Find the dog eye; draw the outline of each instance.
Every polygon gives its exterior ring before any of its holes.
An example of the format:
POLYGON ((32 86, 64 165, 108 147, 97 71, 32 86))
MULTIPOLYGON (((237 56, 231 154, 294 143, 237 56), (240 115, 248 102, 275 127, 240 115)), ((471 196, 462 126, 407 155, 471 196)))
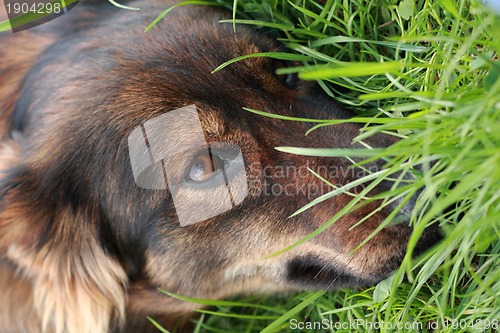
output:
POLYGON ((225 161, 219 156, 211 152, 211 150, 208 150, 208 153, 204 153, 197 156, 194 160, 190 166, 186 176, 187 180, 200 183, 205 182, 217 175, 218 171, 224 168, 225 161))
POLYGON ((299 80, 297 74, 298 73, 280 74, 276 74, 276 70, 290 67, 290 63, 288 62, 274 59, 272 63, 272 69, 279 81, 290 89, 297 89, 299 80))

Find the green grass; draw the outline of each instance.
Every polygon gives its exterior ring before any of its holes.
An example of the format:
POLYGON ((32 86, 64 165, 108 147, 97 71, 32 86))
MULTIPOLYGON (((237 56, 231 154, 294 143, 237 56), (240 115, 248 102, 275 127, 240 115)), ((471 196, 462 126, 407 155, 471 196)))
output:
MULTIPOLYGON (((303 80, 314 80, 334 99, 357 114, 351 121, 365 124, 357 142, 379 132, 391 133, 403 139, 388 149, 331 150, 327 149, 299 149, 292 147, 276 147, 281 151, 307 155, 364 157, 366 161, 383 158, 387 161, 385 169, 357 182, 374 181, 372 187, 386 175, 397 171, 414 174, 414 181, 380 197, 387 204, 396 197, 406 200, 419 188, 423 188, 411 220, 415 230, 409 245, 409 253, 398 271, 376 286, 363 290, 317 291, 281 296, 254 296, 232 301, 195 300, 167 293, 166 297, 174 297, 211 306, 203 311, 195 332, 283 332, 312 331, 307 329, 293 329, 294 322, 332 323, 333 329, 315 328, 314 332, 495 332, 500 320, 500 159, 500 16, 496 16, 478 1, 452 0, 335 0, 194 0, 180 5, 207 5, 224 7, 233 13, 234 20, 228 20, 236 30, 241 23, 269 29, 286 47, 286 51, 244 56, 227 62, 214 70, 219 70, 249 56, 265 56, 298 62, 299 66, 280 69, 280 73, 296 72, 303 80), (410 253, 424 228, 438 223, 447 236, 441 244, 417 259, 411 259, 410 253), (424 165, 423 172, 415 172, 414 165, 424 165)), ((318 202, 338 193, 347 192, 354 184, 349 184, 331 192, 299 210, 297 214, 318 202)), ((347 214, 366 201, 361 192, 341 213, 347 214)), ((36 18, 28 15, 15 22, 0 22, 0 31, 36 18)), ((301 241, 306 241, 336 221, 340 216, 336 216, 301 241)), ((317 126, 335 126, 339 121, 317 120, 317 126)), ((159 14, 158 21, 175 7, 159 14)), ((259 115, 264 112, 246 109, 259 115)))
MULTIPOLYGON (((327 149, 305 150, 292 147, 277 147, 282 151, 309 155, 363 157, 367 160, 386 158, 386 169, 361 181, 380 180, 386 174, 397 170, 415 175, 414 181, 380 197, 388 204, 395 196, 407 200, 419 188, 423 188, 411 220, 415 230, 409 244, 409 252, 399 270, 377 286, 364 290, 343 290, 335 292, 306 292, 286 297, 256 296, 233 302, 190 300, 213 306, 198 320, 197 332, 298 332, 290 327, 294 320, 316 322, 326 320, 337 323, 334 329, 316 328, 314 332, 393 332, 494 332, 500 321, 500 152, 500 19, 478 1, 452 0, 425 1, 421 0, 324 1, 302 0, 254 0, 214 1, 199 1, 222 6, 233 12, 235 30, 241 24, 270 28, 286 47, 289 55, 280 52, 256 55, 297 61, 299 66, 280 69, 281 73, 297 72, 303 80, 316 80, 331 97, 357 113, 353 121, 365 124, 358 141, 379 132, 387 132, 403 139, 387 149, 331 150, 327 149), (432 224, 439 224, 447 236, 441 244, 417 259, 411 259, 411 252, 424 228, 432 224), (415 172, 414 165, 424 165, 423 172, 415 172), (396 325, 407 325, 398 330, 396 325)), ((361 192, 342 213, 347 214, 365 201, 361 192)), ((339 122, 318 120, 318 126, 334 126, 339 122)), ((303 240, 310 238, 336 220, 337 216, 303 240)), ((348 191, 352 184, 335 190, 333 194, 348 191)), ((240 57, 220 66, 217 70, 222 70, 240 57)), ((316 202, 333 195, 327 194, 316 202)))

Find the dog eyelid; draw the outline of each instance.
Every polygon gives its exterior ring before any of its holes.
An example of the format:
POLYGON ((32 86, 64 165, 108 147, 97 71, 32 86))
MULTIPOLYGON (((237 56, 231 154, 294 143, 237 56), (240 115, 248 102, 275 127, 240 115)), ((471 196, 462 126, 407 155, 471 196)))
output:
POLYGON ((222 169, 223 169, 226 163, 221 157, 214 153, 209 149, 207 154, 206 152, 195 157, 193 161, 190 165, 186 175, 186 180, 194 182, 204 182, 212 178, 222 169))
POLYGON ((217 182, 212 181, 222 173, 225 181, 244 171, 244 164, 241 149, 236 145, 225 142, 212 142, 209 147, 200 150, 196 153, 192 154, 184 175, 185 184, 190 184, 190 186, 204 186, 213 187, 217 182))
POLYGON ((299 80, 297 74, 295 73, 290 73, 286 75, 285 82, 287 86, 291 89, 297 89, 298 81, 299 80))
POLYGON ((278 74, 275 72, 279 69, 286 68, 290 67, 290 62, 281 60, 273 59, 271 66, 274 74, 278 79, 281 82, 288 88, 291 89, 297 89, 298 87, 298 80, 299 82, 298 75, 295 73, 282 74, 278 74))

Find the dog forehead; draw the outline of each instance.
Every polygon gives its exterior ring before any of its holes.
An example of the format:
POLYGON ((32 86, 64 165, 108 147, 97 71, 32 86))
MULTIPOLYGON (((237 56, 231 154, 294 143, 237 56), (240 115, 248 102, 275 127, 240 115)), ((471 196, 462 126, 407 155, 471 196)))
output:
MULTIPOLYGON (((227 12, 211 8, 204 8, 196 6, 187 6, 183 8, 175 8, 163 19, 145 33, 134 28, 138 43, 133 43, 139 48, 144 48, 144 42, 154 44, 156 49, 163 53, 163 56, 172 59, 176 59, 189 65, 188 59, 195 61, 202 61, 213 70, 219 65, 236 57, 262 52, 275 51, 278 47, 276 41, 266 36, 262 31, 250 26, 242 25, 234 26, 231 22, 227 22, 230 17, 227 12)), ((144 20, 140 25, 148 23, 144 20)), ((198 67, 191 68, 196 71, 198 67)), ((152 8, 152 13, 157 13, 152 8)), ((256 59, 252 61, 260 61, 256 59)))

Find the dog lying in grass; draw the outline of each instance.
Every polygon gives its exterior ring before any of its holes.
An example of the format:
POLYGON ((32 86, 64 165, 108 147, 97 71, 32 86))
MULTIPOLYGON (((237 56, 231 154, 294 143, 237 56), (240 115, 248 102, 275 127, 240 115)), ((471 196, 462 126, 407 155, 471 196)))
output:
MULTIPOLYGON (((393 211, 389 206, 379 210, 380 202, 372 202, 343 217, 317 237, 276 257, 264 258, 296 242, 327 221, 351 200, 349 194, 338 195, 290 219, 291 213, 332 188, 306 169, 310 168, 338 187, 365 175, 345 158, 316 158, 290 155, 273 149, 278 146, 348 148, 360 129, 355 123, 321 128, 304 137, 311 124, 263 117, 241 109, 247 107, 286 116, 326 119, 351 117, 311 83, 298 80, 294 75, 275 75, 275 70, 288 64, 268 58, 252 58, 238 62, 212 75, 212 70, 227 60, 251 53, 276 51, 280 44, 251 28, 218 23, 228 14, 211 8, 192 6, 176 9, 145 34, 144 29, 171 1, 138 2, 141 12, 122 11, 104 2, 82 2, 67 15, 33 29, 1 36, 0 140, 0 333, 69 333, 152 332, 156 330, 145 318, 149 315, 168 328, 190 316, 196 305, 169 298, 159 293, 158 288, 186 296, 217 299, 239 294, 370 285, 383 279, 402 262, 411 229, 406 222, 386 227, 357 251, 350 253, 393 211), (359 226, 351 227, 368 214, 373 215, 359 226)), ((390 136, 378 135, 366 140, 372 146, 385 147, 395 142, 390 136)), ((435 231, 427 230, 416 248, 419 252, 435 242, 435 231)), ((385 180, 370 193, 374 194, 389 190, 393 184, 385 180)), ((364 167, 378 170, 384 162, 374 162, 364 167)))

